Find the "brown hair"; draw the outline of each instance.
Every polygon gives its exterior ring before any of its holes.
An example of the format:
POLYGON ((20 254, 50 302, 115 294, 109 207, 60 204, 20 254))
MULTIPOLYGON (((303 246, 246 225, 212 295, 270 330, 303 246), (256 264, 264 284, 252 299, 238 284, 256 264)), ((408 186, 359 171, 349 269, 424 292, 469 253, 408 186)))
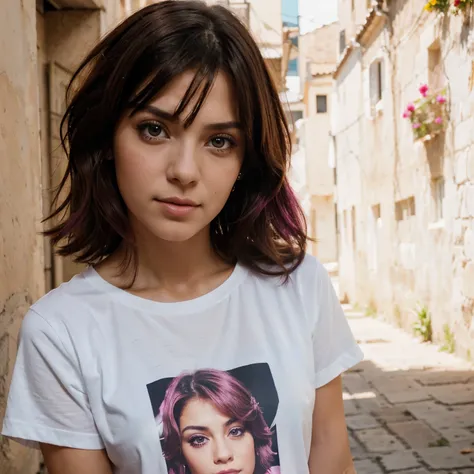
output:
POLYGON ((47 231, 60 255, 74 255, 76 262, 95 264, 111 254, 123 243, 128 251, 128 263, 133 263, 134 245, 130 237, 126 207, 118 190, 113 159, 113 138, 118 121, 128 109, 137 110, 150 102, 162 88, 179 75, 190 70, 196 70, 194 79, 176 111, 176 116, 180 115, 195 95, 199 99, 185 123, 189 124, 197 114, 219 70, 225 71, 233 81, 239 107, 240 120, 244 125, 246 151, 240 180, 223 209, 211 224, 211 242, 216 252, 228 262, 239 260, 242 264, 263 274, 288 276, 302 261, 307 241, 305 217, 287 180, 291 144, 288 129, 278 94, 257 46, 243 24, 226 8, 191 0, 165 0, 142 9, 128 18, 101 41, 84 60, 74 75, 68 88, 68 97, 72 96, 61 125, 62 145, 68 157, 67 169, 54 200, 56 208, 47 219, 60 218, 60 222, 47 231), (78 82, 82 82, 75 93, 70 94, 78 82), (66 196, 59 204, 60 196, 66 196))

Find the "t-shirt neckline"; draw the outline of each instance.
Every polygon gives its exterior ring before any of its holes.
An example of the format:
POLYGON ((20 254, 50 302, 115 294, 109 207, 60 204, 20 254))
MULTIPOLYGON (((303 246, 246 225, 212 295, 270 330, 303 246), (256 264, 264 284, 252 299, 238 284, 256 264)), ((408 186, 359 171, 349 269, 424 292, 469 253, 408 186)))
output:
POLYGON ((202 311, 216 304, 227 297, 233 290, 237 288, 244 279, 248 273, 247 269, 238 262, 229 277, 217 287, 204 295, 188 300, 176 302, 160 302, 135 295, 112 284, 107 281, 91 266, 86 269, 83 273, 85 280, 102 292, 106 293, 108 297, 120 302, 135 309, 140 309, 162 315, 172 315, 194 313, 202 311))

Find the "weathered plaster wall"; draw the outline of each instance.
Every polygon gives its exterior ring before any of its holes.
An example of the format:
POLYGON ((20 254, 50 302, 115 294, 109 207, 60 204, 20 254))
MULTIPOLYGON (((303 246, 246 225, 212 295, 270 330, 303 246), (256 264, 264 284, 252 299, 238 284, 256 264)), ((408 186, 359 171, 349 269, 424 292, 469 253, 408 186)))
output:
MULTIPOLYGON (((17 335, 22 318, 31 303, 44 293, 43 266, 43 239, 37 234, 41 229, 41 163, 38 130, 38 89, 36 21, 34 0, 4 0, 0 22, 0 83, 0 288, 0 419, 3 419, 7 393, 17 346, 17 335)), ((38 454, 4 439, 0 439, 0 473, 5 474, 34 474, 38 466, 38 454)))
MULTIPOLYGON (((416 305, 426 306, 431 315, 435 341, 449 345, 454 341, 455 349, 462 357, 474 357, 474 136, 473 47, 472 18, 441 16, 423 11, 424 0, 399 0, 390 3, 389 17, 393 33, 388 29, 373 29, 362 42, 363 50, 361 60, 362 84, 355 83, 345 72, 348 68, 347 63, 340 72, 337 87, 338 99, 349 91, 352 98, 362 94, 364 111, 358 119, 360 144, 355 144, 348 126, 338 138, 338 200, 342 212, 354 201, 356 216, 356 244, 343 236, 352 235, 351 222, 340 215, 342 225, 341 292, 355 302, 385 314, 388 319, 410 331, 417 318, 416 305), (404 107, 419 96, 418 87, 425 82, 433 89, 447 85, 450 110, 446 132, 425 143, 415 143, 410 123, 401 117, 404 107), (379 111, 374 115, 366 114, 370 96, 368 70, 373 59, 383 58, 385 87, 379 111), (356 176, 347 161, 347 156, 358 156, 360 189, 349 181, 356 176), (444 198, 438 210, 433 179, 444 177, 444 198), (412 199, 415 207, 407 215, 397 218, 396 210, 400 208, 400 201, 412 199), (433 48, 440 45, 439 66, 433 67, 433 48)), ((341 104, 336 112, 339 118, 336 127, 344 127, 345 108, 341 104)))

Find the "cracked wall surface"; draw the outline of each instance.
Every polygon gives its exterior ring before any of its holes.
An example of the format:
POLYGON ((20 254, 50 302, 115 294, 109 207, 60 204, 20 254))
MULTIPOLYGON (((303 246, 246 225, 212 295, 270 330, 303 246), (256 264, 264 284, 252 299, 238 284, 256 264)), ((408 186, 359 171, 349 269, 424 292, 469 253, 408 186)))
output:
MULTIPOLYGON (((38 129, 38 81, 36 65, 36 55, 35 0, 4 0, 0 22, 0 50, 9 52, 0 56, 0 218, 0 254, 1 258, 0 273, 0 419, 3 419, 7 393, 16 352, 18 333, 22 318, 31 303, 44 293, 43 261, 43 242, 38 233, 41 229, 41 165, 38 129)), ((5 439, 0 438, 0 473, 5 474, 33 474, 37 472, 39 461, 38 453, 5 439)))

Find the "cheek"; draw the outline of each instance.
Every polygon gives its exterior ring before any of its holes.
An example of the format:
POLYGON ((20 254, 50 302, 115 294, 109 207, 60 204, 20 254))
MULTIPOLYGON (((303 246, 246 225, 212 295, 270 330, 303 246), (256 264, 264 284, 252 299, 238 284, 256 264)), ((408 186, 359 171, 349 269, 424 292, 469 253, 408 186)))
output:
POLYGON ((128 199, 133 199, 147 191, 150 192, 153 187, 153 183, 159 170, 156 170, 157 160, 153 160, 152 156, 140 147, 125 145, 116 149, 115 158, 115 164, 117 180, 120 191, 125 201, 128 199))
POLYGON ((193 474, 209 474, 209 465, 212 464, 212 456, 210 452, 209 444, 205 446, 198 448, 194 448, 185 442, 182 446, 183 455, 186 462, 192 473, 193 474))
POLYGON ((246 433, 244 437, 239 440, 236 445, 239 455, 242 459, 246 461, 246 465, 254 465, 255 461, 255 447, 254 440, 252 434, 246 433))

